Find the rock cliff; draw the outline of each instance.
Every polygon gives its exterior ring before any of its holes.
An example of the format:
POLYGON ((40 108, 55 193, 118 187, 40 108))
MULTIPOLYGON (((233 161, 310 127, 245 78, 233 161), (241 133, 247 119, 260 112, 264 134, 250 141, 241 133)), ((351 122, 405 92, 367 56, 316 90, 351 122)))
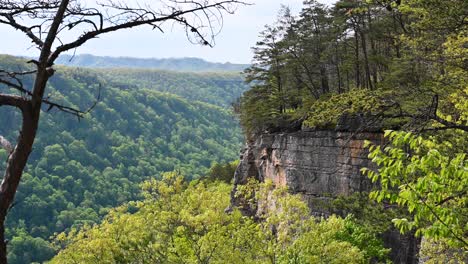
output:
MULTIPOLYGON (((364 146, 365 139, 377 144, 384 144, 383 133, 375 133, 328 131, 296 131, 298 132, 264 134, 256 138, 256 140, 247 144, 240 157, 241 161, 235 173, 232 200, 232 204, 238 207, 247 215, 255 215, 255 208, 242 207, 242 198, 234 195, 238 185, 246 184, 251 177, 262 182, 266 179, 272 180, 276 186, 287 186, 290 192, 302 194, 313 214, 320 215, 327 214, 327 210, 322 206, 332 199, 340 195, 346 196, 358 192, 369 191, 372 185, 368 179, 360 173, 360 169, 364 167, 371 167, 375 166, 367 157, 369 152, 364 146)), ((385 233, 384 238, 386 245, 392 248, 391 258, 396 263, 416 263, 417 241, 411 236, 400 236, 396 231, 385 233)))

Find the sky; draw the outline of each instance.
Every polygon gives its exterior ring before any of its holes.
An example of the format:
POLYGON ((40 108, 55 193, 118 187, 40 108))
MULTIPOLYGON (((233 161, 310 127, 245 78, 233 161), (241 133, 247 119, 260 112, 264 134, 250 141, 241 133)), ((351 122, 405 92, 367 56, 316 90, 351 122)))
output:
MULTIPOLYGON (((216 36, 216 43, 213 48, 191 44, 186 38, 185 32, 178 28, 167 28, 164 34, 158 31, 153 31, 148 28, 137 28, 103 35, 98 39, 91 40, 76 50, 76 54, 91 54, 99 56, 154 58, 165 58, 196 57, 215 62, 250 63, 253 55, 251 49, 257 41, 259 32, 263 30, 265 25, 273 23, 282 4, 290 7, 294 15, 301 10, 302 0, 249 0, 253 5, 239 7, 234 15, 224 15, 224 25, 220 34, 216 36)), ((0 35, 2 40, 0 44, 0 54, 5 54, 29 56, 34 56, 35 52, 30 43, 21 33, 10 29, 4 25, 0 25, 0 35)), ((331 4, 335 0, 318 0, 322 3, 331 4)))

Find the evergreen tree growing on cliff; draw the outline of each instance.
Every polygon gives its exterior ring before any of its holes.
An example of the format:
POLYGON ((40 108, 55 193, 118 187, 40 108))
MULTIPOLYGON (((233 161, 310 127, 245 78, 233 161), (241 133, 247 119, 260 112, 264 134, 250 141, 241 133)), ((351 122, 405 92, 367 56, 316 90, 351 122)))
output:
POLYGON ((288 127, 284 124, 305 121, 305 126, 311 125, 315 128, 328 128, 333 126, 341 114, 365 114, 369 120, 361 129, 376 123, 388 128, 405 127, 424 130, 434 122, 445 127, 468 130, 468 126, 460 118, 464 114, 456 106, 466 96, 464 90, 466 66, 462 59, 466 54, 466 23, 464 14, 467 8, 465 1, 454 1, 448 6, 440 2, 428 3, 424 1, 350 1, 342 0, 330 8, 313 1, 306 1, 299 17, 291 17, 284 11, 274 26, 269 26, 271 41, 260 41, 255 49, 257 58, 249 72, 248 79, 253 88, 241 97, 241 122, 247 135, 265 131, 275 131, 279 127, 288 127), (341 109, 332 122, 321 117, 337 109, 341 109), (372 107, 366 106, 366 101, 372 102, 372 107))

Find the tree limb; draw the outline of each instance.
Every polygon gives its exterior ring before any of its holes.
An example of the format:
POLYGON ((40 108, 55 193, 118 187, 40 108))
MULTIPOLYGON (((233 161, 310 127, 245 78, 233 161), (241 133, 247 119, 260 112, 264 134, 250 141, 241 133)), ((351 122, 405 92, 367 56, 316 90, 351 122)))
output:
POLYGON ((34 43, 41 49, 44 44, 44 42, 32 32, 32 28, 35 28, 33 27, 27 27, 17 23, 11 14, 8 14, 4 15, 0 15, 0 16, 4 16, 7 20, 1 20, 0 18, 0 23, 9 25, 16 29, 21 31, 25 33, 31 40, 34 43))
POLYGON ((37 70, 26 71, 18 72, 10 72, 3 70, 0 69, 0 83, 6 85, 19 91, 22 93, 26 94, 31 95, 30 91, 24 88, 22 80, 18 77, 16 76, 23 76, 31 74, 36 74, 37 70))
MULTIPOLYGON (((188 14, 192 14, 214 8, 222 8, 223 10, 227 10, 223 5, 230 4, 248 4, 241 1, 233 0, 227 0, 223 1, 217 2, 211 4, 197 5, 196 7, 179 11, 175 10, 169 14, 160 14, 155 12, 151 12, 145 9, 134 9, 129 7, 112 4, 106 6, 108 7, 124 11, 119 15, 132 13, 136 16, 132 18, 127 18, 127 20, 119 24, 114 24, 107 27, 100 27, 97 31, 95 26, 93 26, 94 30, 86 32, 74 41, 58 46, 54 52, 50 56, 48 60, 48 67, 52 66, 54 62, 61 53, 79 47, 91 39, 103 34, 119 30, 131 28, 144 25, 149 25, 157 28, 161 28, 156 24, 166 21, 174 21, 183 25, 200 39, 199 43, 205 45, 212 46, 206 38, 196 27, 186 20, 183 16, 188 14), (141 15, 138 11, 143 12, 141 15)), ((186 1, 181 3, 196 3, 194 2, 186 1)))
POLYGON ((27 100, 22 97, 13 95, 0 93, 0 106, 4 105, 13 106, 18 108, 22 110, 24 109, 28 102, 27 100))
POLYGON ((47 105, 48 105, 47 112, 55 108, 63 112, 74 115, 79 119, 84 117, 84 115, 92 111, 97 104, 100 100, 101 92, 101 87, 99 87, 99 90, 97 98, 89 108, 85 110, 81 110, 76 108, 71 107, 62 105, 48 100, 49 99, 43 99, 42 102, 47 105))
POLYGON ((410 118, 416 122, 422 122, 424 125, 428 123, 428 121, 434 121, 443 126, 439 127, 433 127, 417 129, 415 130, 422 131, 438 131, 443 130, 458 129, 463 131, 468 132, 468 125, 460 124, 446 120, 442 118, 437 114, 439 103, 439 99, 437 94, 433 95, 431 104, 426 108, 420 110, 421 112, 415 114, 404 112, 398 102, 392 101, 390 105, 383 107, 382 111, 378 115, 384 118, 410 118), (385 114, 384 112, 391 108, 394 108, 395 106, 400 113, 394 114, 385 114))

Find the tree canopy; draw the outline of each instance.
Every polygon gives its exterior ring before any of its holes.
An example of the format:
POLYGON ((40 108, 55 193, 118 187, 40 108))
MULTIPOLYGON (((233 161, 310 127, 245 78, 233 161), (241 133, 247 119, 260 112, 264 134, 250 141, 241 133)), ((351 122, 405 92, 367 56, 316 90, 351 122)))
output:
POLYGON ((441 127, 468 130, 466 114, 466 101, 468 94, 466 89, 467 25, 466 21, 467 1, 450 1, 449 5, 442 1, 355 1, 342 0, 329 7, 314 1, 305 1, 299 16, 293 16, 287 7, 283 7, 275 24, 266 26, 254 50, 255 54, 252 66, 245 71, 252 88, 242 96, 239 111, 242 124, 247 135, 287 128, 291 124, 298 122, 309 128, 333 128, 341 115, 352 114, 365 116, 367 121, 361 126, 362 131, 376 124, 384 128, 407 128, 424 130, 436 124, 441 127))
POLYGON ((261 216, 264 221, 258 222, 252 218, 243 216, 237 209, 226 215, 225 210, 229 203, 230 186, 219 182, 209 183, 196 181, 189 183, 184 182, 182 177, 176 173, 166 173, 161 181, 152 180, 143 184, 145 200, 140 202, 132 203, 113 210, 102 224, 88 227, 79 231, 73 230, 67 234, 60 234, 56 241, 65 248, 50 263, 113 263, 118 262, 133 263, 137 262, 144 263, 152 262, 161 263, 353 263, 362 263, 373 258, 384 260, 386 251, 374 234, 369 233, 350 219, 344 219, 334 216, 327 219, 315 219, 310 216, 306 204, 297 196, 290 195, 284 190, 276 190, 271 193, 271 184, 258 185, 252 184, 259 194, 256 199, 265 199, 265 194, 270 193, 269 201, 277 207, 272 209, 265 208, 261 216))
POLYGON ((425 139, 407 132, 388 131, 386 135, 390 141, 390 145, 384 148, 377 146, 371 146, 369 156, 380 168, 376 171, 364 169, 365 173, 375 182, 379 182, 379 188, 369 196, 379 202, 386 201, 407 208, 411 215, 411 219, 403 218, 392 219, 394 223, 403 233, 415 229, 416 235, 437 240, 443 239, 451 246, 468 249, 468 161, 467 152, 452 152, 458 149, 452 146, 444 146, 447 141, 441 142, 433 138, 425 139))
POLYGON ((449 253, 437 258, 437 253, 451 246, 454 259, 467 259, 454 253, 466 252, 468 231, 466 204, 468 184, 467 164, 468 142, 468 48, 467 1, 386 0, 382 1, 340 0, 330 7, 313 0, 305 1, 299 16, 294 16, 287 7, 283 7, 276 22, 265 27, 254 50, 255 54, 252 66, 245 71, 251 89, 243 94, 237 109, 246 137, 251 139, 261 133, 305 129, 350 129, 355 132, 397 130, 386 134, 388 143, 383 146, 371 146, 369 158, 377 164, 378 169, 365 169, 366 174, 377 184, 370 197, 388 207, 399 206, 403 212, 395 212, 393 222, 403 232, 412 231, 428 240, 423 245, 432 247, 421 252, 429 252, 433 261, 449 258, 449 253), (340 121, 351 117, 358 125, 354 128, 340 128, 340 121))
MULTIPOLYGON (((141 199, 139 184, 143 181, 158 176, 163 172, 177 170, 194 178, 204 176, 213 163, 223 163, 235 160, 242 143, 241 132, 238 123, 229 111, 205 101, 217 101, 220 105, 235 98, 230 87, 243 91, 244 86, 238 74, 180 74, 155 71, 131 71, 125 74, 112 75, 110 70, 105 74, 96 70, 59 67, 49 83, 50 99, 84 108, 89 107, 99 93, 101 98, 92 111, 79 121, 76 117, 53 109, 44 113, 29 164, 16 195, 16 204, 12 207, 8 220, 7 236, 10 241, 10 263, 27 263, 40 260, 46 255, 39 255, 25 249, 31 243, 43 246, 41 251, 50 252, 49 238, 56 232, 62 232, 71 228, 98 222, 112 208, 129 201, 141 199), (148 87, 139 82, 126 81, 124 77, 136 79, 144 74, 153 78, 152 86, 148 87), (159 92, 170 82, 175 93, 159 92), (229 82, 229 86, 217 85, 219 79, 229 82), (196 101, 209 93, 204 102, 196 101), (167 76, 158 80, 152 76, 167 76)), ((1 121, 0 134, 15 144, 15 130, 19 128, 20 115, 12 109, 0 108, 1 121)), ((22 59, 2 55, 0 65, 12 68, 28 67, 22 59)), ((0 148, 0 159, 6 160, 8 153, 0 148)), ((5 169, 3 162, 0 171, 5 169)))

